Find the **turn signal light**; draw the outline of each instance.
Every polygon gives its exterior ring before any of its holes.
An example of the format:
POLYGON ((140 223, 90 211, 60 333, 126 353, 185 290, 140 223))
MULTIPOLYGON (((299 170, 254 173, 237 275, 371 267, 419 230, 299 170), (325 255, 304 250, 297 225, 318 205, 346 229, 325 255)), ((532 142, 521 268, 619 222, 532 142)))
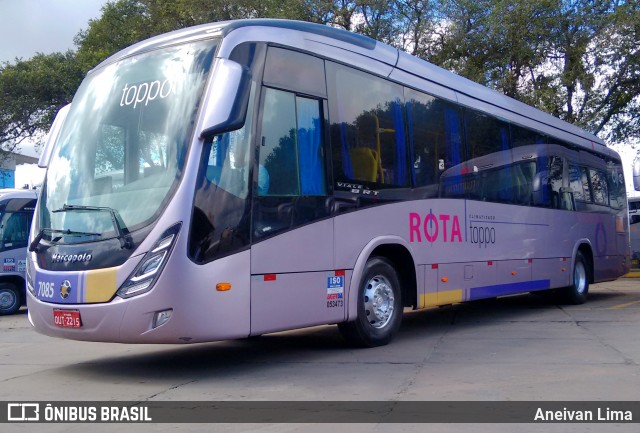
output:
POLYGON ((216 285, 216 290, 219 291, 229 291, 231 288, 231 283, 219 283, 217 284, 216 285))

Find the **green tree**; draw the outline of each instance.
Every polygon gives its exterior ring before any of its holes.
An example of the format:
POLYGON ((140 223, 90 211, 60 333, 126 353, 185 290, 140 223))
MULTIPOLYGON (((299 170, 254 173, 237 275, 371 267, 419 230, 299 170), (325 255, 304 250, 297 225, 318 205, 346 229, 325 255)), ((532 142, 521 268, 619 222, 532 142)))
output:
POLYGON ((78 46, 77 61, 86 72, 108 57, 118 51, 137 42, 162 32, 154 30, 150 25, 150 19, 145 6, 142 2, 135 0, 122 0, 115 2, 109 2, 103 8, 100 18, 89 21, 87 30, 80 31, 73 41, 78 46))
POLYGON ((640 73, 640 3, 635 0, 442 0, 438 8, 442 23, 431 40, 421 50, 430 61, 519 100, 532 105, 601 136, 616 141, 639 139, 640 73))
POLYGON ((38 54, 28 60, 19 60, 14 64, 5 63, 0 68, 0 157, 6 157, 6 152, 16 150, 22 141, 29 139, 38 143, 43 137, 43 132, 47 131, 59 109, 70 102, 82 78, 83 74, 75 60, 73 52, 57 53, 48 55, 38 54))

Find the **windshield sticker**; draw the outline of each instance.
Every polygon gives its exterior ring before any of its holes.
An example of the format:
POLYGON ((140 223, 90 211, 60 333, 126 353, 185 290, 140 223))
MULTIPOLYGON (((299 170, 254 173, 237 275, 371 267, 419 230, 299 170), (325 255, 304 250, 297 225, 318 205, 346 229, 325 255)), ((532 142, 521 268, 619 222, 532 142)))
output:
POLYGON ((134 85, 125 84, 122 93, 120 104, 120 106, 131 106, 135 109, 137 105, 144 102, 144 106, 146 106, 157 98, 163 99, 168 97, 171 93, 175 93, 172 81, 167 79, 162 82, 158 80, 150 82, 145 82, 134 85))

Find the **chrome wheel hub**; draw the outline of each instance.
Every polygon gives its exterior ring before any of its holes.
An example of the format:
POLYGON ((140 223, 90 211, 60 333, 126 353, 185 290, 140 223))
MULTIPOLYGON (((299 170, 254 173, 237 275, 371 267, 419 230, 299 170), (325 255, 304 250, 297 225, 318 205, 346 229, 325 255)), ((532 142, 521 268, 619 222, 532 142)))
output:
POLYGON ((372 327, 379 329, 384 328, 390 321, 394 313, 394 293, 391 285, 385 277, 378 275, 369 280, 365 286, 364 297, 364 308, 367 319, 372 327))

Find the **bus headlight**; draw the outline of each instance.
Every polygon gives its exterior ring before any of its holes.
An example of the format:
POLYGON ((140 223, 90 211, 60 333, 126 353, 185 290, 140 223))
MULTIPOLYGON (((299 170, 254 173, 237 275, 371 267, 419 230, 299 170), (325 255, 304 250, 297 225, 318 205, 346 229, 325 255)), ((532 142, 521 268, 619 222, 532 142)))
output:
POLYGON ((161 235, 159 239, 145 255, 141 261, 129 277, 118 290, 117 295, 123 298, 127 298, 148 292, 152 287, 165 265, 177 238, 182 224, 178 223, 168 229, 161 235))

